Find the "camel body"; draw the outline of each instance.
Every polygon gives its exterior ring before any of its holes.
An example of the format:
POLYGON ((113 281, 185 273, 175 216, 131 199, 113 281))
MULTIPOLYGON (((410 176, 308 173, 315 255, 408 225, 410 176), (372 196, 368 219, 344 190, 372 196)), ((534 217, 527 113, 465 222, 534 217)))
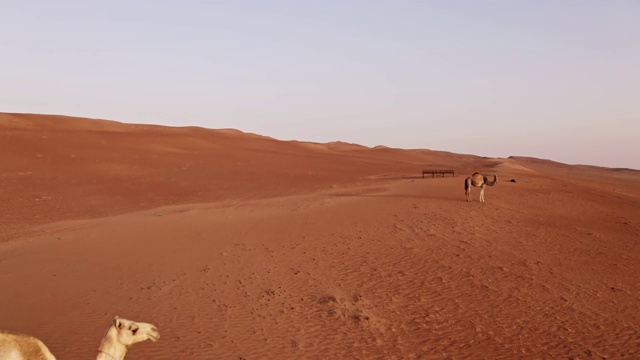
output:
MULTIPOLYGON (((159 333, 156 327, 152 324, 137 322, 120 318, 116 316, 104 336, 96 360, 123 360, 129 347, 134 344, 149 339, 155 342, 159 339, 159 333)), ((43 342, 33 336, 6 332, 0 332, 0 359, 5 360, 55 360, 55 358, 43 342)))
POLYGON ((471 196, 471 187, 479 187, 481 188, 479 200, 480 202, 484 202, 485 200, 484 196, 485 186, 493 186, 498 182, 498 177, 494 174, 494 180, 490 181, 487 177, 477 172, 475 173, 465 179, 465 193, 467 201, 472 201, 471 196))
POLYGON ((43 342, 32 336, 8 332, 0 332, 0 359, 5 360, 55 360, 55 358, 43 342))

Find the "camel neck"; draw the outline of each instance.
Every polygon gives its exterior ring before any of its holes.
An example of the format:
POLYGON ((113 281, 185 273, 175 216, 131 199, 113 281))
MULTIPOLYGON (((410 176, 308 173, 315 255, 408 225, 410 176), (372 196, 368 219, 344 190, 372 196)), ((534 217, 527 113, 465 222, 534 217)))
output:
POLYGON ((114 360, 118 360, 118 358, 117 358, 109 353, 108 353, 104 351, 100 350, 98 355, 97 360, 103 360, 107 359, 114 360))
POLYGON ((96 359, 97 360, 123 360, 125 354, 123 353, 114 353, 107 351, 103 350, 99 350, 99 353, 96 359))
POLYGON ((126 347, 120 344, 116 344, 113 340, 108 338, 104 339, 99 349, 99 352, 96 360, 123 360, 125 357, 127 351, 126 347))

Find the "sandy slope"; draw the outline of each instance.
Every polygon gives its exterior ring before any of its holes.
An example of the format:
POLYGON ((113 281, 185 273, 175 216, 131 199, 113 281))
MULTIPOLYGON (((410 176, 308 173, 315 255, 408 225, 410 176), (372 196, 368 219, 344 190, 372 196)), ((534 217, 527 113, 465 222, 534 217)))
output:
POLYGON ((441 359, 640 358, 640 172, 565 165, 528 158, 490 159, 423 150, 370 149, 342 143, 320 144, 285 142, 233 131, 143 126, 74 118, 0 114, 0 206, 0 328, 38 335, 60 359, 91 359, 113 315, 154 323, 161 330, 160 342, 139 344, 131 350, 126 359, 441 359), (477 169, 501 176, 499 184, 486 190, 486 203, 464 201, 463 176, 420 179, 421 168, 453 168, 465 175, 477 169))

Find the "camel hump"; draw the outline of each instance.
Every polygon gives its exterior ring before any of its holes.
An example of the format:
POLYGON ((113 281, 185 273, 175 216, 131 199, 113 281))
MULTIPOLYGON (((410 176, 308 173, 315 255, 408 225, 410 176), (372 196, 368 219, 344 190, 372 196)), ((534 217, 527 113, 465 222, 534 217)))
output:
POLYGON ((5 359, 19 359, 42 360, 55 360, 55 358, 43 342, 36 338, 29 335, 0 331, 0 358, 5 359))

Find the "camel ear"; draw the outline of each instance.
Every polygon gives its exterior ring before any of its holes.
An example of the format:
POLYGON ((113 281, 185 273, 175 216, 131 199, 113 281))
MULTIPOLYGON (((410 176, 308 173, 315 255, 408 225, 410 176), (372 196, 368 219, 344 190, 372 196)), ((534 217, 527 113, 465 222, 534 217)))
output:
POLYGON ((113 321, 114 324, 117 329, 121 329, 123 328, 123 324, 121 320, 116 316, 113 321))

